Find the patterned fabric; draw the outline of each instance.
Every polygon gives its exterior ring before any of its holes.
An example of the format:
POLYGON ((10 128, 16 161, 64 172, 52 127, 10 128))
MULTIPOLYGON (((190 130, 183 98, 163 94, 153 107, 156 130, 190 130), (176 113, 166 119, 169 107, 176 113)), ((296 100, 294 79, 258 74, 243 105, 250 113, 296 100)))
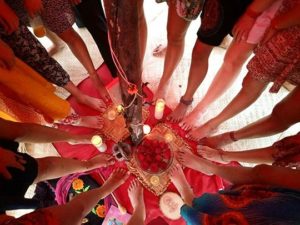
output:
POLYGON ((0 28, 0 38, 8 44, 13 50, 16 56, 23 60, 26 63, 39 73, 46 79, 50 82, 55 84, 59 86, 63 86, 67 84, 70 80, 70 78, 66 71, 59 65, 57 61, 50 57, 46 50, 42 45, 33 35, 23 23, 21 22, 18 30, 11 35, 7 35, 4 30, 0 28))
POLYGON ((42 19, 47 28, 48 28, 52 31, 57 34, 60 34, 70 28, 71 28, 75 21, 75 18, 74 13, 72 9, 72 6, 69 0, 42 0, 43 6, 43 10, 41 14, 42 19))
POLYGON ((300 192, 295 190, 285 189, 265 186, 253 185, 243 185, 213 194, 205 194, 200 197, 193 200, 193 206, 191 207, 184 205, 181 210, 181 213, 188 225, 226 225, 230 224, 241 225, 264 225, 268 224, 277 225, 296 225, 300 223, 300 214, 298 213, 300 209, 300 192))
POLYGON ((275 153, 272 155, 274 159, 274 161, 273 165, 287 167, 294 167, 298 169, 300 169, 300 133, 297 133, 299 134, 289 137, 287 137, 279 141, 274 143, 273 145, 276 149, 275 153))
MULTIPOLYGON (((300 85, 300 26, 298 25, 277 32, 266 44, 262 45, 255 49, 255 56, 251 60, 247 66, 247 67, 252 78, 266 83, 270 82, 274 82, 273 86, 271 87, 270 92, 278 92, 283 83, 287 81, 295 85, 300 85)), ((279 10, 279 14, 284 13, 291 8, 300 3, 296 0, 284 0, 281 9, 279 10)))
POLYGON ((184 19, 188 20, 188 21, 196 19, 199 15, 203 5, 203 0, 177 0, 176 5, 176 10, 178 15, 184 19))

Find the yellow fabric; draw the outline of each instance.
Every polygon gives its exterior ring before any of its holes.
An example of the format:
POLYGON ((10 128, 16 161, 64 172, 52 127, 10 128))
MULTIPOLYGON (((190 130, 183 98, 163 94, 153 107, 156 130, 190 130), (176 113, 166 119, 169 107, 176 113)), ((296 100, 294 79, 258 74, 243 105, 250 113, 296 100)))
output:
POLYGON ((13 118, 13 117, 6 113, 2 111, 0 111, 0 118, 11 121, 15 122, 19 122, 13 118))
POLYGON ((62 119, 69 115, 71 109, 69 102, 60 98, 53 93, 55 89, 52 85, 36 72, 34 70, 18 59, 16 64, 11 70, 7 70, 0 68, 0 83, 1 83, 12 91, 19 96, 20 99, 27 105, 29 105, 54 120, 62 119))

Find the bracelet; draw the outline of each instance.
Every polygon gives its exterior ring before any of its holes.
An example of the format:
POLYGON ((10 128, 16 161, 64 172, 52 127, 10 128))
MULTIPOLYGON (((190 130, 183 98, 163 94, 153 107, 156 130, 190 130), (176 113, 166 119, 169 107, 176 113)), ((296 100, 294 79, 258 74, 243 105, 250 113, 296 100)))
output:
POLYGON ((232 132, 229 132, 229 136, 231 140, 235 142, 239 140, 237 139, 236 139, 234 135, 234 131, 230 131, 232 132))
POLYGON ((255 19, 262 13, 260 12, 256 12, 254 11, 250 8, 248 8, 245 13, 246 15, 254 19, 255 19))

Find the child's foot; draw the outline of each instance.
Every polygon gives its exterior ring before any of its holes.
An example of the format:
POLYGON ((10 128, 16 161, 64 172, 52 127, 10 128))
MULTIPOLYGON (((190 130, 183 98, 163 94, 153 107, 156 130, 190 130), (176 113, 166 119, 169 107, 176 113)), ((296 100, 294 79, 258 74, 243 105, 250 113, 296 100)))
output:
POLYGON ((115 158, 111 155, 103 153, 102 153, 98 155, 87 161, 86 160, 87 165, 87 169, 91 170, 94 169, 102 167, 107 167, 114 164, 115 162, 115 158))
POLYGON ((128 190, 128 195, 132 206, 135 214, 136 212, 142 219, 144 221, 146 217, 145 203, 144 202, 143 188, 140 183, 140 182, 136 179, 131 182, 131 183, 128 190))

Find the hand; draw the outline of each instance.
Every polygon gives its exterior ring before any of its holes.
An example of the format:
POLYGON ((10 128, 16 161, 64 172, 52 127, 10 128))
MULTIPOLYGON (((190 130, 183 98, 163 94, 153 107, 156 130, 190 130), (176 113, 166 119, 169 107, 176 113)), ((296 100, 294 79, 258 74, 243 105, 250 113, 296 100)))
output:
POLYGON ((244 14, 238 21, 235 25, 232 31, 232 33, 234 37, 235 40, 239 42, 242 41, 246 41, 248 37, 249 33, 253 26, 255 21, 255 18, 249 17, 248 15, 244 14))
POLYGON ((0 26, 2 26, 7 34, 10 34, 14 32, 18 29, 19 25, 19 19, 12 9, 3 1, 0 1, 0 26))
POLYGON ((23 158, 23 157, 11 151, 1 148, 0 149, 0 174, 6 179, 11 179, 12 177, 8 170, 8 167, 11 167, 19 169, 23 171, 25 170, 25 167, 22 165, 26 163, 26 162, 23 158))
POLYGON ((10 47, 7 44, 0 40, 0 68, 9 69, 10 69, 14 66, 15 62, 15 57, 14 53, 10 47))
POLYGON ((81 3, 81 0, 69 0, 69 1, 73 6, 77 5, 81 3))
POLYGON ((40 0, 24 0, 24 6, 28 13, 31 18, 32 18, 37 15, 39 15, 42 11, 43 10, 42 1, 40 0))

